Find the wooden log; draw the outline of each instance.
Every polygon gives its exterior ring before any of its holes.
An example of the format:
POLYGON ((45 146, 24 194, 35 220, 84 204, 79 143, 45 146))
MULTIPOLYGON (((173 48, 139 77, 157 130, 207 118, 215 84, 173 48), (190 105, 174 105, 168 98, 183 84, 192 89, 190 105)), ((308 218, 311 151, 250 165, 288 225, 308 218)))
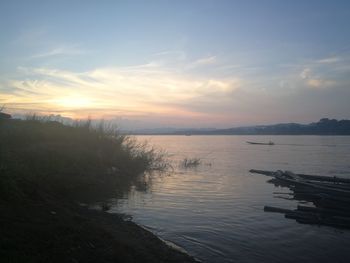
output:
POLYGON ((296 200, 310 202, 316 204, 314 203, 321 199, 321 198, 318 194, 304 193, 297 193, 294 195, 294 199, 296 200))
POLYGON ((315 207, 298 205, 297 209, 293 210, 269 206, 264 206, 264 211, 271 212, 282 213, 287 218, 294 219, 300 223, 326 225, 336 227, 350 228, 350 179, 332 177, 297 174, 288 171, 284 172, 280 171, 273 172, 269 171, 257 170, 253 169, 249 172, 262 174, 275 177, 269 181, 276 185, 288 187, 293 193, 277 192, 273 193, 283 195, 276 197, 287 199, 285 195, 294 195, 294 199, 301 200, 314 203, 315 207))
POLYGON ((331 219, 337 222, 341 222, 342 224, 346 224, 350 226, 350 218, 342 216, 332 216, 331 219))
POLYGON ((320 213, 321 210, 311 207, 302 206, 298 206, 298 210, 293 210, 274 207, 269 206, 265 206, 263 211, 269 212, 273 212, 285 214, 285 218, 293 219, 300 223, 307 224, 314 224, 331 226, 335 227, 350 228, 350 218, 346 216, 340 215, 335 215, 320 213))
POLYGON ((274 196, 274 198, 277 198, 287 200, 294 200, 294 198, 293 197, 279 196, 274 196))
POLYGON ((335 209, 340 211, 349 212, 350 212, 350 207, 348 203, 341 202, 330 199, 318 199, 320 200, 315 200, 314 203, 317 207, 328 209, 335 209))
POLYGON ((337 183, 323 182, 306 181, 306 182, 311 183, 315 185, 327 187, 337 189, 348 190, 349 192, 350 188, 350 184, 337 183))
POLYGON ((311 224, 319 224, 320 222, 320 217, 318 214, 310 212, 292 211, 285 214, 285 218, 293 219, 298 220, 302 220, 311 224))
POLYGON ((294 179, 290 179, 286 177, 283 175, 276 175, 276 178, 282 181, 290 183, 292 185, 296 185, 312 188, 318 190, 318 192, 331 194, 332 195, 337 195, 341 196, 348 197, 350 198, 350 191, 341 189, 332 188, 324 186, 314 185, 316 184, 309 183, 305 181, 294 179))
POLYGON ((271 171, 260 170, 254 169, 249 170, 250 173, 262 174, 268 176, 274 176, 275 174, 275 172, 271 171))
POLYGON ((330 200, 336 203, 344 204, 348 206, 350 210, 350 197, 346 197, 342 196, 332 195, 328 193, 319 193, 318 195, 320 196, 322 200, 330 200))
POLYGON ((285 213, 287 213, 292 211, 294 210, 280 208, 269 206, 264 206, 264 211, 267 212, 285 213))
MULTIPOLYGON (((334 176, 335 177, 327 176, 312 175, 304 174, 295 174, 299 177, 310 180, 319 181, 338 183, 343 183, 350 184, 350 179, 346 178, 342 178, 334 176)), ((253 173, 266 175, 269 176, 275 176, 276 174, 276 172, 272 171, 261 170, 255 169, 251 169, 249 172, 253 173)))
POLYGON ((335 227, 340 228, 345 228, 349 229, 350 227, 350 223, 346 221, 337 220, 331 219, 324 219, 322 222, 323 225, 335 227))
POLYGON ((297 208, 298 211, 314 212, 319 212, 320 210, 319 208, 313 207, 304 206, 298 205, 297 208))
POLYGON ((325 176, 312 175, 302 174, 296 174, 302 178, 311 180, 320 181, 330 182, 337 183, 345 183, 350 184, 350 179, 346 178, 342 178, 334 176, 335 177, 325 176))
POLYGON ((328 215, 341 216, 345 218, 350 218, 350 212, 334 209, 330 209, 314 207, 310 207, 306 206, 298 205, 297 208, 298 211, 302 211, 309 212, 317 213, 325 215, 328 215))
POLYGON ((295 194, 306 194, 315 195, 319 195, 319 191, 316 189, 315 189, 308 187, 293 187, 295 188, 290 188, 293 192, 295 194))
POLYGON ((350 228, 350 218, 342 216, 328 215, 326 215, 309 211, 293 211, 285 214, 285 217, 291 219, 295 219, 296 221, 300 223, 315 224, 331 226, 336 227, 350 228))
POLYGON ((303 224, 319 224, 319 222, 312 219, 302 218, 298 218, 294 220, 296 220, 296 222, 303 224))

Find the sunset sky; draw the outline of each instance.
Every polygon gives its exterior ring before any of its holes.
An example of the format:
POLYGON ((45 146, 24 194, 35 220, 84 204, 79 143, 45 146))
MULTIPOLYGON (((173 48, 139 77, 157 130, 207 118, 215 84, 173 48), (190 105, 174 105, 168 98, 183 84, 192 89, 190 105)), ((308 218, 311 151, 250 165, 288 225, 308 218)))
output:
POLYGON ((223 1, 61 1, 21 1, 5 0, 0 2, 0 104, 13 114, 33 112, 44 114, 54 114, 74 118, 100 118, 116 120, 128 128, 175 127, 232 127, 244 125, 286 122, 313 122, 323 117, 336 118, 350 118, 350 1, 223 1))

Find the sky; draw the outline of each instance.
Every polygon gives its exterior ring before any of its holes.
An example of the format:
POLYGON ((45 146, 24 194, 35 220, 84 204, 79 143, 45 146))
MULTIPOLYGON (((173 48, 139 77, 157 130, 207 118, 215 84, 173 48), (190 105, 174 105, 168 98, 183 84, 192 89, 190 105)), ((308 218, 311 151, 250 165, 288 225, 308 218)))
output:
POLYGON ((80 119, 86 118, 111 120, 128 129, 157 128, 162 127, 188 128, 229 127, 286 122, 310 123, 324 117, 350 119, 350 1, 295 0, 278 1, 193 0, 181 1, 87 1, 35 1, 1 0, 0 5, 0 104, 11 114, 36 113, 46 115, 51 114, 80 119))

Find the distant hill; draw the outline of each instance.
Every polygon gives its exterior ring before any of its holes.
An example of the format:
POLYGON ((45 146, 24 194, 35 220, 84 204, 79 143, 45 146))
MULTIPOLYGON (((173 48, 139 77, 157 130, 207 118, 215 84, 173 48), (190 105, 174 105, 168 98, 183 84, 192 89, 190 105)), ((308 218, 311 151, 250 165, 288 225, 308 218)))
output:
POLYGON ((322 118, 318 122, 307 124, 290 123, 286 123, 270 125, 265 125, 242 127, 223 129, 188 129, 173 131, 164 132, 150 131, 146 134, 163 134, 186 135, 350 135, 350 120, 338 120, 334 119, 322 118))
POLYGON ((350 135, 350 120, 339 120, 334 119, 322 118, 319 122, 307 124, 289 123, 270 125, 257 126, 245 127, 234 128, 215 130, 212 134, 223 134, 262 135, 350 135))

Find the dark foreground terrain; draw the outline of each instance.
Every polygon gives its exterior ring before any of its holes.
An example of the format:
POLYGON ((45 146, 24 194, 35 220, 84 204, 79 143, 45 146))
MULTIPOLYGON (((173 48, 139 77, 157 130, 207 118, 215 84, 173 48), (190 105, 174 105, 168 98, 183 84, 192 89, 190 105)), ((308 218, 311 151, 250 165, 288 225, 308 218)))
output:
POLYGON ((128 191, 129 187, 136 184, 141 173, 153 169, 160 169, 162 165, 161 158, 154 150, 121 135, 115 129, 106 126, 94 127, 88 122, 67 126, 49 119, 40 119, 34 116, 26 120, 14 120, 10 118, 0 118, 0 262, 74 262, 195 262, 193 258, 168 246, 156 236, 132 222, 124 220, 122 216, 90 209, 79 204, 83 202, 99 202, 128 191))
POLYGON ((195 262, 191 257, 172 249, 157 237, 132 222, 123 220, 120 215, 115 215, 87 209, 79 206, 65 203, 59 203, 55 200, 46 201, 40 200, 39 201, 14 205, 7 203, 1 202, 0 207, 0 262, 76 262, 195 262))

